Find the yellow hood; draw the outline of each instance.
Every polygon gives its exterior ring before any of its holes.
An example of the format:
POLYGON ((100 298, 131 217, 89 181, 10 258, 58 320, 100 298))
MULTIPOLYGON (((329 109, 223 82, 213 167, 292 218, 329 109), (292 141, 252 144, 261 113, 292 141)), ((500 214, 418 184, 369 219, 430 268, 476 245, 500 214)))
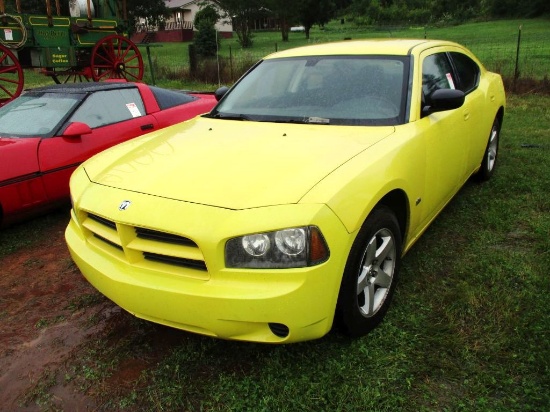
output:
POLYGON ((97 184, 183 201, 232 209, 240 209, 282 204, 296 203, 315 185, 326 176, 350 159, 393 132, 395 127, 368 127, 263 123, 243 121, 198 118, 131 141, 100 154, 85 163, 85 169, 90 179, 97 184))

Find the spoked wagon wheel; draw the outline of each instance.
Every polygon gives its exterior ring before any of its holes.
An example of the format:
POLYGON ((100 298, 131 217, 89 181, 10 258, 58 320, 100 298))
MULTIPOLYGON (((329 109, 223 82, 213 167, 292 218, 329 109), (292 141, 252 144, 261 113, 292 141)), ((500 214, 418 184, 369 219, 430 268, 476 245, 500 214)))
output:
POLYGON ((20 63, 15 55, 6 47, 0 44, 0 106, 3 105, 19 96, 23 90, 24 84, 24 74, 20 63))
POLYGON ((143 60, 140 51, 134 43, 125 37, 118 35, 109 35, 97 42, 92 51, 91 64, 92 74, 94 81, 100 81, 108 79, 125 79, 129 81, 140 81, 143 77, 143 60))
POLYGON ((76 67, 61 69, 57 68, 53 68, 47 71, 47 75, 51 77, 56 84, 78 83, 83 82, 90 82, 92 79, 91 72, 88 67, 87 70, 76 67))

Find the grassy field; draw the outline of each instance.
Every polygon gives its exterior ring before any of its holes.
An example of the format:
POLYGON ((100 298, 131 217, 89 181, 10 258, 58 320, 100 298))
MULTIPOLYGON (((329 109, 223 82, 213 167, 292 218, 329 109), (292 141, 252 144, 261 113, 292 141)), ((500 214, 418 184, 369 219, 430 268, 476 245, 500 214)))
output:
MULTIPOLYGON (((432 27, 389 27, 369 28, 357 27, 350 23, 341 24, 337 21, 329 23, 323 29, 313 27, 308 41, 303 33, 290 33, 290 40, 282 43, 280 32, 258 32, 253 35, 254 46, 249 49, 242 49, 238 43, 236 35, 231 39, 220 39, 220 54, 224 77, 235 79, 254 63, 266 55, 276 51, 311 44, 342 40, 346 38, 356 39, 373 38, 419 38, 442 39, 456 41, 469 47, 482 61, 488 69, 501 73, 506 77, 514 76, 519 30, 521 26, 521 45, 518 59, 520 76, 538 79, 548 78, 550 71, 550 19, 532 19, 530 20, 507 20, 492 22, 480 22, 440 28, 432 27)), ((230 83, 230 81, 212 81, 205 83, 192 79, 189 73, 189 43, 163 43, 154 45, 150 49, 152 65, 149 64, 145 47, 139 46, 144 57, 145 79, 149 84, 152 80, 151 72, 154 72, 157 85, 178 89, 197 90, 214 90, 222 83, 230 83)), ((34 87, 52 83, 51 79, 27 69, 25 83, 26 87, 34 87)), ((209 70, 216 72, 218 66, 214 63, 209 70)), ((217 78, 214 72, 213 77, 217 78)))
MULTIPOLYGON (((280 32, 259 32, 254 35, 254 46, 249 49, 243 49, 239 46, 236 36, 232 39, 222 39, 220 49, 222 77, 235 79, 256 61, 268 54, 285 49, 311 44, 342 40, 346 38, 356 39, 373 38, 423 38, 451 40, 466 45, 481 59, 488 69, 496 71, 509 78, 514 77, 516 57, 518 57, 518 68, 520 77, 531 77, 537 79, 547 78, 550 71, 550 20, 537 19, 524 21, 514 20, 480 23, 472 23, 456 26, 439 28, 425 27, 396 28, 388 27, 366 29, 347 24, 342 25, 338 22, 330 23, 322 30, 317 27, 313 28, 308 41, 303 33, 290 33, 290 42, 282 42, 280 32), (517 46, 521 28, 521 44, 519 56, 517 56, 517 46), (229 65, 232 69, 232 75, 227 73, 229 65), (231 57, 231 64, 227 61, 231 57)), ((151 48, 153 67, 160 84, 164 84, 170 87, 194 89, 198 85, 190 80, 188 65, 188 43, 166 43, 158 47, 151 48)), ((209 85, 209 89, 214 89, 223 81, 209 85)), ((209 69, 214 72, 218 67, 214 66, 209 69)))

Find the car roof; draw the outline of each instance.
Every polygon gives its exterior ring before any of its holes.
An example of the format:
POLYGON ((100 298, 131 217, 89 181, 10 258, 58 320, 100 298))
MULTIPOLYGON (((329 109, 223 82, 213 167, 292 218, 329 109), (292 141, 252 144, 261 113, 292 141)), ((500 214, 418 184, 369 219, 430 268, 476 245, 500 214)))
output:
POLYGON ((81 93, 85 93, 109 90, 124 89, 136 87, 136 84, 132 82, 85 82, 83 83, 73 83, 49 85, 26 90, 26 93, 39 92, 47 92, 71 94, 81 93))
POLYGON ((271 54, 264 59, 307 56, 354 55, 398 55, 405 56, 409 55, 418 50, 424 50, 432 47, 441 46, 459 46, 455 43, 447 41, 420 39, 370 39, 366 40, 350 40, 299 47, 271 54))

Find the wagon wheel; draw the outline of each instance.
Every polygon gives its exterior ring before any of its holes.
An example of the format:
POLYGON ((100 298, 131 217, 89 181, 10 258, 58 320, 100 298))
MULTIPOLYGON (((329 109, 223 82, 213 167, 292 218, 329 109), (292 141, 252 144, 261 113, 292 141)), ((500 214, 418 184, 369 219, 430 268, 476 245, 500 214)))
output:
POLYGON ((140 51, 134 43, 125 37, 118 35, 109 35, 97 42, 92 51, 91 64, 92 74, 94 81, 99 81, 109 79, 125 79, 129 81, 140 81, 143 77, 143 60, 140 51))
POLYGON ((0 106, 3 105, 19 96, 23 90, 24 84, 24 75, 22 67, 17 58, 8 48, 0 44, 0 106))
POLYGON ((88 82, 92 80, 91 73, 89 69, 87 71, 87 68, 83 69, 76 67, 70 67, 72 68, 60 69, 52 68, 48 70, 46 74, 51 77, 56 84, 78 83, 83 82, 88 82))

